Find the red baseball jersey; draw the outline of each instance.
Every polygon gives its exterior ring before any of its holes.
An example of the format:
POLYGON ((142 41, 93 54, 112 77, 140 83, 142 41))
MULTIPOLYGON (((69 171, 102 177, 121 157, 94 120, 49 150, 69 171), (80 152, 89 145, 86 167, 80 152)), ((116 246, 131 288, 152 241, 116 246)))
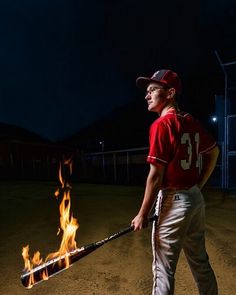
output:
POLYGON ((209 151, 215 147, 216 143, 213 137, 203 128, 201 124, 188 113, 171 111, 164 116, 157 119, 150 127, 150 147, 147 159, 148 162, 154 164, 161 163, 166 166, 162 186, 164 188, 178 188, 191 187, 197 183, 200 171, 200 155, 205 152, 209 151))

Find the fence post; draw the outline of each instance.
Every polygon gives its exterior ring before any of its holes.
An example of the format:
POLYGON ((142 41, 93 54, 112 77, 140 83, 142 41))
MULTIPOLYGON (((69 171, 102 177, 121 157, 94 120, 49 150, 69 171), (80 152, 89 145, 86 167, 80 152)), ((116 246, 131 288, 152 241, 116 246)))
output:
POLYGON ((126 158, 127 162, 126 160, 127 166, 127 183, 130 183, 130 156, 129 151, 127 151, 126 158))
POLYGON ((113 164, 114 178, 114 183, 118 182, 117 181, 117 164, 116 157, 116 153, 113 153, 113 164))

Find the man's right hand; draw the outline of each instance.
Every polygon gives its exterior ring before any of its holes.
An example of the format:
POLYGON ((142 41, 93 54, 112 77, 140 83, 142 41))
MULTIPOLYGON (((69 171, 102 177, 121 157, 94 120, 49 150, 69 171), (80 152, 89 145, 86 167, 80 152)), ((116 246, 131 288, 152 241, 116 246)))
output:
POLYGON ((138 231, 142 229, 147 227, 148 225, 148 218, 143 216, 144 215, 137 214, 139 215, 135 215, 137 216, 132 220, 131 225, 134 226, 134 231, 138 231))

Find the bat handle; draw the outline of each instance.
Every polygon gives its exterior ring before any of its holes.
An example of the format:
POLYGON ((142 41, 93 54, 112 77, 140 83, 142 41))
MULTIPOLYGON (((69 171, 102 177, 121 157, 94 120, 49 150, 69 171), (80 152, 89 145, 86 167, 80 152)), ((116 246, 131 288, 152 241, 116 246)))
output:
MULTIPOLYGON (((156 220, 157 220, 157 215, 152 215, 152 216, 148 218, 148 222, 152 222, 156 220)), ((135 227, 133 226, 129 227, 133 229, 135 227)))
MULTIPOLYGON (((152 215, 152 216, 148 218, 148 222, 152 222, 156 220, 157 220, 158 216, 156 215, 152 215)), ((125 230, 129 231, 127 230, 131 231, 135 228, 134 227, 132 224, 128 229, 125 230)))
MULTIPOLYGON (((128 233, 132 231, 133 231, 134 227, 132 224, 131 226, 120 231, 103 240, 98 242, 100 244, 104 244, 119 237, 128 233)), ((150 217, 148 221, 151 222, 157 219, 157 217, 158 216, 154 215, 150 217)))
MULTIPOLYGON (((156 215, 152 215, 152 216, 148 218, 148 222, 152 222, 156 220, 157 220, 158 216, 156 215)), ((134 228, 134 227, 132 224, 130 227, 130 230, 133 230, 134 228)))

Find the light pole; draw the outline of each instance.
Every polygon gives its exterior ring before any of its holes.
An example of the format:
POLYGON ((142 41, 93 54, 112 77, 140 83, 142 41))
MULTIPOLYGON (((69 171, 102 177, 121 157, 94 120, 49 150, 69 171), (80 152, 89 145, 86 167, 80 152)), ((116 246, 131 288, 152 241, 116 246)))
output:
POLYGON ((104 140, 102 140, 98 143, 101 145, 102 155, 102 165, 103 171, 104 181, 105 179, 105 161, 104 152, 105 144, 104 140))

